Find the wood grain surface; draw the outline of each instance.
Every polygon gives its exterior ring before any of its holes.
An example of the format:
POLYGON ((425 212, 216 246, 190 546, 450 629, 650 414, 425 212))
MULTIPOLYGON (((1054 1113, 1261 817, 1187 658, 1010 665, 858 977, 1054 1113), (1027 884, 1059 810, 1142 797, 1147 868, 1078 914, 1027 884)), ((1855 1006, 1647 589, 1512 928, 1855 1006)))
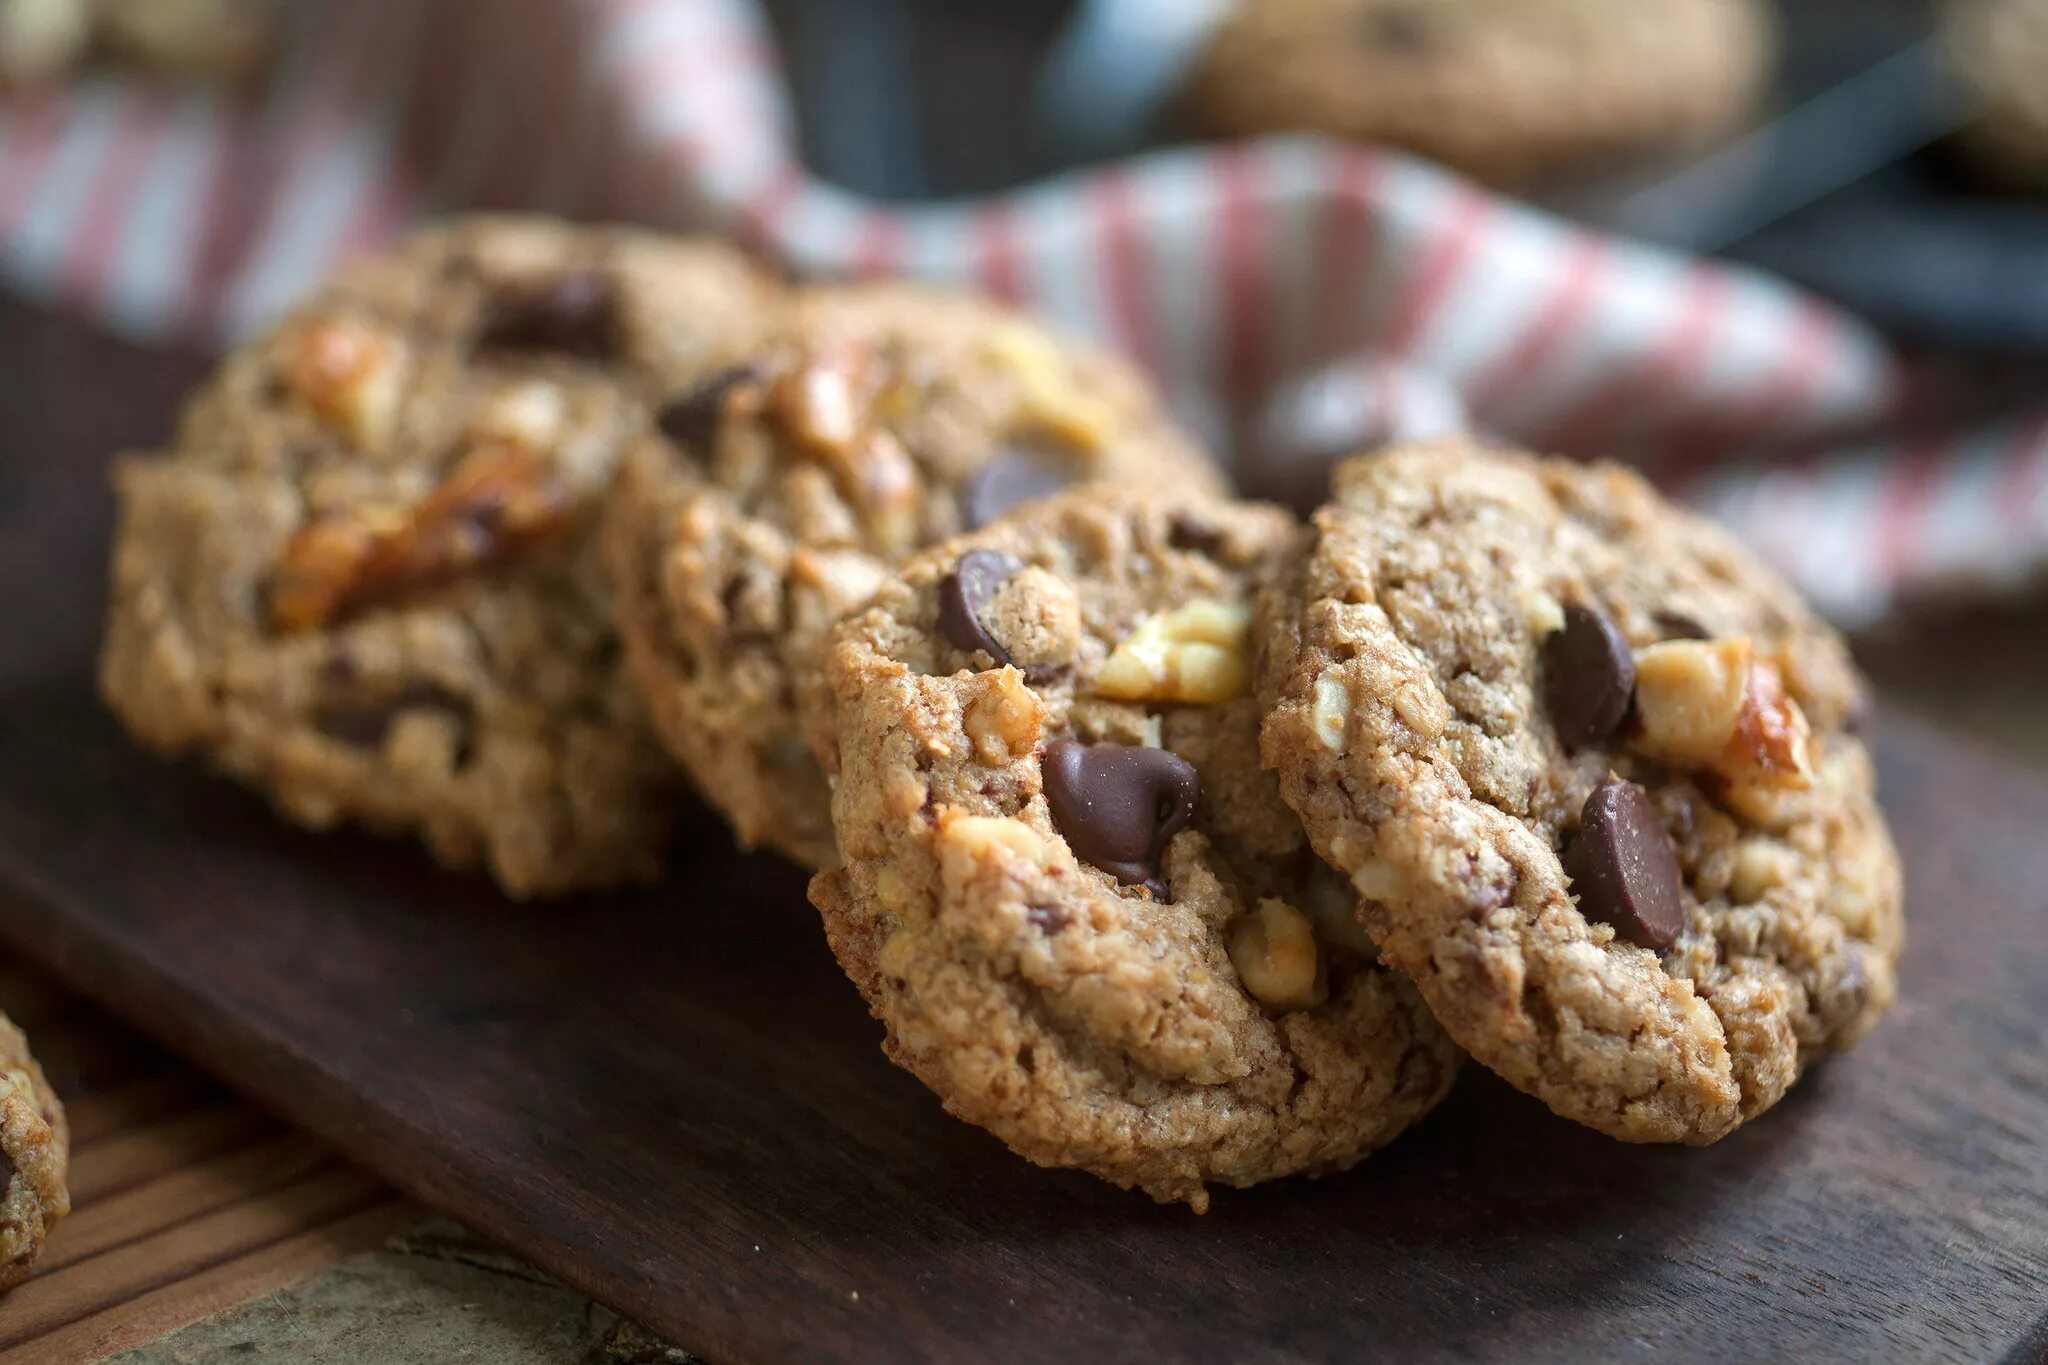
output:
POLYGON ((831 962, 794 870, 736 854, 709 820, 685 825, 666 886, 641 896, 515 908, 477 880, 437 872, 409 845, 291 830, 248 793, 134 750, 93 698, 89 677, 105 576, 104 454, 191 375, 191 361, 142 356, 55 329, 0 404, 0 939, 367 1167, 716 1362, 1019 1360, 1587 1360, 1662 1350, 1672 1357, 2031 1360, 2048 1348, 2048 787, 1889 715, 1878 737, 1888 804, 1910 866, 1911 942, 1899 1008, 1855 1055, 1820 1068, 1773 1114, 1710 1150, 1623 1147, 1576 1128, 1479 1074, 1419 1129, 1348 1177, 1221 1195, 1206 1218, 1017 1161, 880 1058, 877 1030, 831 962), (123 384, 100 412, 47 396, 123 384))
POLYGON ((31 971, 0 959, 0 1007, 25 1030, 67 1108, 71 1126, 73 1213, 56 1228, 32 1277, 0 1300, 0 1365, 61 1365, 98 1359, 291 1281, 317 1267, 369 1248, 423 1215, 376 1177, 340 1160, 329 1146, 288 1129, 31 971))

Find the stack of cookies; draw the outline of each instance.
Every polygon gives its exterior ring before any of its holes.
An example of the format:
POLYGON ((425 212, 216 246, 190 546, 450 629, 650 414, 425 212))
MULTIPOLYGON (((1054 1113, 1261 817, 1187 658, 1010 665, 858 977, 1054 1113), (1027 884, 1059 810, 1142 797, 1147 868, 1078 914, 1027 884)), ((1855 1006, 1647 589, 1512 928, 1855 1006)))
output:
POLYGON ((820 869, 810 889, 835 953, 887 1031, 887 1054, 1022 1155, 1203 1208, 1208 1187, 1346 1169, 1430 1111, 1468 1053, 1567 1116, 1626 1141, 1711 1142, 1775 1103, 1812 1059, 1854 1042, 1890 1002, 1901 931, 1899 878, 1861 739, 1862 691, 1841 641, 1743 551, 1624 472, 1440 442, 1355 458, 1314 520, 1229 497, 1217 472, 1130 368, 986 303, 895 286, 787 288, 719 246, 516 219, 444 226, 354 270, 221 368, 164 454, 126 461, 102 688, 134 733, 164 751, 200 751, 305 822, 416 831, 444 863, 487 868, 512 895, 537 896, 657 876, 672 808, 687 780, 740 836, 820 869))

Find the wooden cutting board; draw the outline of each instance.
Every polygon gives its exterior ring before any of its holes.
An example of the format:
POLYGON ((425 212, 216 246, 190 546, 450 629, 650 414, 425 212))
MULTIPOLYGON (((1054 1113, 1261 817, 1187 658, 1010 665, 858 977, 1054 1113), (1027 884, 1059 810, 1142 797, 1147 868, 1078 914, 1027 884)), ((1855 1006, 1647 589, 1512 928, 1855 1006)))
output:
POLYGON ((480 881, 438 872, 408 845, 289 829, 253 795, 133 749, 92 696, 109 506, 102 490, 104 451, 154 434, 194 362, 142 356, 40 324, 35 347, 0 347, 13 368, 0 413, 0 939, 370 1169, 717 1362, 1469 1360, 1589 1360, 1660 1350, 1682 1357, 2035 1360, 2048 1339, 2048 787, 1889 716, 1878 733, 1887 802, 1910 867, 1911 944, 1899 1007, 1854 1056, 1825 1065, 1768 1117, 1710 1150, 1624 1147, 1577 1128, 1477 1073, 1423 1126, 1349 1176, 1220 1195, 1206 1218, 1025 1164, 941 1108, 877 1052, 879 1032, 829 958, 796 871, 736 854, 708 819, 684 829, 667 886, 645 895, 521 909, 480 881))

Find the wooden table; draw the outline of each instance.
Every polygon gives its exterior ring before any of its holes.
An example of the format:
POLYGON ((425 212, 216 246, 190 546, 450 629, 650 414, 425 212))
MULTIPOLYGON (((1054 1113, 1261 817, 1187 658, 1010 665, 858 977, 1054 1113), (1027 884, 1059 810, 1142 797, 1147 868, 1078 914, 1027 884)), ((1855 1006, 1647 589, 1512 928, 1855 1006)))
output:
MULTIPOLYGON (((0 1304, 0 1361, 85 1359, 142 1340, 374 1245, 417 1216, 417 1210, 358 1170, 20 970, 0 967, 0 1005, 29 1029, 59 1088, 74 1102, 78 1212, 57 1231, 40 1275, 0 1304)), ((199 357, 139 350, 0 302, 0 359, 11 378, 0 390, 0 432, 54 458, 97 459, 105 450, 158 439, 179 394, 205 367, 199 357)), ((1871 643, 1868 657, 1915 700, 2013 738, 2016 747, 2048 755, 2048 724, 2033 715, 2039 679, 2048 675, 2048 643, 2033 612, 1940 617, 1871 643)), ((92 633, 92 621, 28 620, 17 629, 92 633)), ((6 530, 7 487, 0 476, 0 537, 6 530)))

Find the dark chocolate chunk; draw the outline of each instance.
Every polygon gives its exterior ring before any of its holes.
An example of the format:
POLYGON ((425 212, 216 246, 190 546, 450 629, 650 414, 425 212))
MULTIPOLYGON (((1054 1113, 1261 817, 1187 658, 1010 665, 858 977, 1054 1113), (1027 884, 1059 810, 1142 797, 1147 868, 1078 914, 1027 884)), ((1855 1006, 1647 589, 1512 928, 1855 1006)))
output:
POLYGON ((956 647, 969 652, 980 650, 988 654, 998 666, 1011 664, 1011 654, 984 627, 978 614, 995 592, 1023 567, 1014 557, 990 550, 972 550, 960 556, 955 568, 939 585, 939 629, 956 647))
POLYGON ((4 1151, 0 1151, 0 1202, 4 1202, 8 1195, 16 1169, 13 1162, 4 1151))
POLYGON ((331 704, 319 710, 316 722, 322 733, 353 747, 369 750, 381 748, 401 714, 415 710, 439 711, 456 719, 460 730, 455 760, 457 768, 463 766, 469 757, 474 719, 473 710, 465 699, 432 683, 419 683, 390 696, 369 702, 331 704))
POLYGON ((495 297, 487 309, 477 341, 481 347, 505 350, 558 353, 591 360, 613 359, 620 351, 618 304, 610 279, 601 272, 585 271, 561 276, 541 288, 495 297))
POLYGON ((1660 611, 1654 614, 1653 619, 1665 640, 1709 640, 1713 636, 1697 619, 1685 613, 1660 611))
POLYGON ((1428 17, 1414 4, 1376 6, 1361 14, 1357 34, 1360 41, 1385 53, 1410 55, 1422 52, 1431 45, 1432 31, 1428 17))
POLYGON ((1043 760, 1044 789, 1053 820, 1078 857, 1112 875, 1123 885, 1146 885, 1163 901, 1166 891, 1160 879, 1160 860, 1170 839, 1191 822, 1200 799, 1200 778, 1193 766, 1168 750, 1140 746, 1088 745, 1064 738, 1046 747, 1043 760))
POLYGON ((736 366, 714 375, 673 400, 661 411, 657 419, 658 428, 671 441, 684 450, 707 458, 712 452, 718 428, 723 418, 727 399, 736 388, 759 381, 760 375, 750 366, 736 366))
POLYGON ((1672 843, 1647 792, 1637 784, 1611 776, 1594 789, 1582 809, 1580 829, 1564 859, 1582 915, 1613 925, 1623 939, 1658 952, 1674 944, 1686 923, 1680 869, 1672 843))
POLYGON ((1565 625, 1542 643, 1548 711, 1562 741, 1571 750, 1594 746, 1617 732, 1629 712, 1635 680, 1632 652, 1619 631, 1605 615, 1590 607, 1575 603, 1564 609, 1565 625))
POLYGON ((969 476, 961 492, 961 509, 967 526, 974 530, 992 522, 1014 508, 1058 492, 1075 482, 1072 473, 1062 463, 1022 448, 1008 447, 996 453, 969 476))

